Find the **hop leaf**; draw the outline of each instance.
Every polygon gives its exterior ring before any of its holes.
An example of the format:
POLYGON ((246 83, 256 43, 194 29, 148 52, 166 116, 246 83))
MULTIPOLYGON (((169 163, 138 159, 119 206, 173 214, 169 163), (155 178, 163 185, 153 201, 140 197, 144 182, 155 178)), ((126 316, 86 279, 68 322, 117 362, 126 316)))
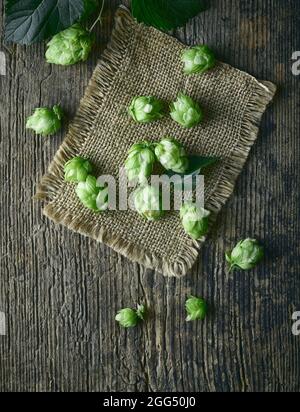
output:
POLYGON ((183 51, 182 56, 182 60, 184 64, 184 72, 187 74, 199 73, 201 74, 215 66, 216 60, 214 54, 210 48, 205 45, 200 46, 196 46, 192 48, 183 51))
POLYGON ((192 296, 186 301, 185 305, 188 316, 187 315, 186 321, 191 321, 199 319, 203 320, 206 316, 207 312, 207 305, 206 301, 202 299, 197 297, 192 296))
POLYGON ((155 160, 155 156, 153 152, 151 144, 147 142, 139 142, 141 143, 134 144, 128 152, 128 156, 125 162, 125 167, 127 175, 129 181, 137 180, 141 183, 145 183, 146 179, 152 174, 153 167, 155 160))
POLYGON ((26 124, 26 129, 30 129, 34 130, 36 134, 40 134, 44 136, 55 134, 61 127, 61 120, 63 116, 63 111, 59 105, 55 105, 52 109, 46 107, 42 108, 36 108, 33 114, 27 119, 26 124))
POLYGON ((150 221, 158 220, 162 217, 164 213, 162 209, 162 205, 160 193, 159 189, 153 186, 146 185, 135 190, 134 195, 134 204, 137 211, 142 216, 146 219, 150 221))
POLYGON ((231 253, 225 253, 226 260, 230 265, 230 269, 237 268, 244 270, 248 270, 254 268, 262 259, 264 255, 263 247, 259 245, 258 240, 248 238, 240 241, 234 248, 231 253))
POLYGON ((180 216, 184 230, 191 237, 196 240, 200 239, 207 233, 208 229, 208 217, 210 214, 210 212, 200 207, 196 204, 191 202, 187 202, 180 208, 180 216))
POLYGON ((59 65, 71 65, 81 61, 87 60, 94 41, 92 34, 81 26, 78 22, 76 24, 57 34, 48 42, 47 47, 46 55, 45 55, 47 62, 59 65))
POLYGON ((170 114, 173 120, 181 125, 186 128, 190 128, 195 126, 201 122, 203 118, 203 113, 198 103, 196 102, 190 97, 180 92, 177 99, 178 100, 171 104, 170 109, 170 114))
POLYGON ((76 193, 83 205, 88 208, 96 212, 100 212, 106 210, 108 207, 108 188, 104 187, 98 186, 96 177, 92 176, 93 175, 88 175, 85 182, 79 182, 76 188, 76 193))
POLYGON ((129 115, 137 122, 142 123, 148 123, 162 118, 163 116, 164 103, 160 100, 152 96, 141 96, 139 97, 135 97, 132 101, 128 110, 129 115))
POLYGON ((89 174, 92 173, 93 168, 91 163, 87 160, 81 157, 74 157, 67 162, 64 167, 65 176, 65 180, 69 182, 85 182, 86 179, 89 174))
POLYGON ((121 326, 126 327, 124 328, 134 327, 139 323, 137 322, 144 320, 145 316, 146 310, 144 305, 138 305, 136 310, 130 308, 126 308, 119 310, 115 318, 115 320, 119 322, 121 326))
POLYGON ((177 173, 184 173, 188 169, 189 163, 188 158, 184 149, 182 145, 177 141, 173 138, 169 137, 166 137, 157 144, 155 148, 155 154, 159 162, 163 165, 165 169, 173 171, 177 173))

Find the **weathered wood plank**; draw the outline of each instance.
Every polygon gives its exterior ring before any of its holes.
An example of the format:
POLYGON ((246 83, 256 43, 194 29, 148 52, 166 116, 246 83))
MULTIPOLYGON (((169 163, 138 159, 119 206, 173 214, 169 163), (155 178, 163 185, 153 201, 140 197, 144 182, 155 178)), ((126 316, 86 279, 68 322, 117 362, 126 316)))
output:
POLYGON ((261 78, 273 81, 281 87, 276 102, 264 117, 260 137, 238 182, 234 195, 222 212, 193 272, 183 279, 168 279, 128 261, 108 248, 52 224, 41 215, 41 206, 31 200, 36 185, 62 140, 64 132, 53 138, 39 138, 24 130, 25 119, 34 107, 60 102, 72 118, 100 53, 108 41, 112 25, 113 9, 120 1, 108 1, 102 27, 97 29, 97 45, 90 60, 86 63, 67 68, 49 66, 44 59, 44 44, 25 47, 0 43, 0 51, 4 51, 7 62, 7 76, 0 76, 0 166, 1 170, 0 247, 0 310, 6 313, 7 336, 0 336, 0 390, 85 391, 108 390, 131 391, 241 391, 299 391, 300 339, 291 334, 291 313, 300 308, 299 293, 299 189, 299 77, 293 76, 290 69, 292 52, 299 48, 300 36, 298 30, 300 9, 297 1, 268 0, 264 1, 229 0, 225 2, 211 1, 210 9, 173 34, 188 44, 205 42, 213 46, 221 59, 261 78), (250 273, 227 274, 223 253, 239 239, 248 235, 260 238, 268 249, 266 262, 250 273), (143 327, 127 331, 120 329, 113 319, 118 308, 144 301, 151 307, 151 317, 143 327), (190 293, 200 295, 208 299, 213 311, 206 321, 187 324, 184 320, 184 301, 190 293))

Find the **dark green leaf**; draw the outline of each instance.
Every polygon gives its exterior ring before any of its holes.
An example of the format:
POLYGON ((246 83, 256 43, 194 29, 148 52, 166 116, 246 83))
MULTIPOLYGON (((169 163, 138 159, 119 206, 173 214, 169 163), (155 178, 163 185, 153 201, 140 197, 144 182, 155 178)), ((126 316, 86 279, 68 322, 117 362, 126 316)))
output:
POLYGON ((15 0, 6 0, 5 15, 6 13, 5 24, 5 40, 23 44, 29 44, 46 39, 70 26, 80 18, 84 12, 84 0, 25 0, 21 1, 15 0))
POLYGON ((215 157, 204 157, 196 155, 190 155, 189 158, 189 167, 187 171, 183 174, 179 174, 172 171, 167 171, 168 176, 172 176, 176 174, 183 177, 189 175, 195 175, 200 174, 201 170, 206 167, 212 165, 218 161, 219 159, 215 157))
POLYGON ((185 185, 185 189, 188 189, 188 185, 187 182, 192 184, 191 189, 195 189, 196 181, 195 176, 199 175, 203 170, 205 168, 216 163, 219 159, 215 157, 204 157, 196 155, 189 155, 189 167, 187 171, 183 174, 176 173, 170 170, 166 171, 166 174, 170 177, 177 175, 181 177, 180 183, 174 185, 176 189, 182 190, 183 182, 185 185), (189 180, 192 175, 192 181, 189 180))
POLYGON ((92 14, 94 14, 100 7, 100 0, 84 0, 84 12, 81 17, 80 21, 83 22, 90 18, 92 14))
POLYGON ((153 26, 161 30, 170 30, 179 27, 184 26, 189 19, 195 16, 205 9, 205 1, 203 0, 132 0, 131 4, 133 16, 140 22, 142 22, 149 26, 153 26))

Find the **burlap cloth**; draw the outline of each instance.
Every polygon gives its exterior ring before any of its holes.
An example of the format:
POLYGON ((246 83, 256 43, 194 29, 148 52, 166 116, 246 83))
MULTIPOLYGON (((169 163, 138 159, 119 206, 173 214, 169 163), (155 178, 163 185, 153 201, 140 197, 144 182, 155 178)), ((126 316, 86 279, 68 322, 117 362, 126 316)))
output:
POLYGON ((205 176, 205 207, 213 213, 213 219, 233 190, 234 183, 244 164, 250 149, 257 136, 260 119, 275 92, 275 86, 268 82, 259 82, 253 77, 226 64, 218 63, 215 69, 202 75, 184 76, 180 56, 184 46, 175 39, 157 30, 136 23, 125 8, 119 8, 116 14, 115 26, 110 44, 98 63, 76 116, 64 141, 51 164, 38 189, 37 197, 48 201, 42 212, 53 221, 65 225, 75 231, 103 242, 130 259, 170 276, 184 276, 197 260, 200 244, 185 235, 177 213, 169 213, 161 221, 147 222, 134 211, 112 211, 96 214, 82 206, 75 193, 75 184, 64 182, 63 166, 68 159, 78 155, 90 159, 97 167, 97 173, 118 176, 119 167, 123 166, 129 146, 140 140, 158 140, 165 135, 172 135, 182 142, 190 153, 218 157, 222 160, 205 176), (185 92, 199 102, 205 111, 205 120, 200 126, 190 129, 184 129, 169 118, 146 125, 137 124, 125 115, 123 109, 128 106, 134 95, 154 95, 170 102, 174 101, 179 91, 185 92))

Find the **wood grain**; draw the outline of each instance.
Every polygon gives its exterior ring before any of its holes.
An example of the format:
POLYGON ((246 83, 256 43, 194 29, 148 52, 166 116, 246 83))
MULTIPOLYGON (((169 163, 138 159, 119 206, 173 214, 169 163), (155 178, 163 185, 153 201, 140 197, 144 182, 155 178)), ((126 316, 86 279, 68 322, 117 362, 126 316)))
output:
POLYGON ((45 45, 21 46, 0 42, 0 50, 6 54, 7 74, 0 77, 0 165, 1 172, 0 239, 0 311, 5 312, 7 324, 7 336, 0 336, 0 391, 300 391, 300 337, 292 336, 292 312, 300 310, 299 245, 299 188, 300 184, 299 161, 299 77, 293 76, 291 70, 291 55, 300 45, 299 19, 300 9, 298 0, 228 1, 211 0, 211 8, 172 34, 188 44, 205 42, 213 47, 221 59, 260 78, 273 81, 280 87, 275 103, 264 116, 260 137, 251 152, 249 160, 237 184, 234 195, 223 210, 193 272, 183 279, 166 278, 129 261, 102 245, 54 225, 41 215, 41 205, 31 200, 36 186, 63 138, 65 130, 56 137, 44 138, 36 137, 24 129, 25 119, 35 107, 60 102, 72 119, 99 56, 109 39, 114 11, 119 1, 107 1, 102 28, 97 28, 97 43, 89 62, 65 68, 46 64, 44 57, 45 45), (223 252, 245 236, 256 236, 266 245, 267 256, 263 264, 251 272, 227 274, 223 252), (120 329, 113 319, 118 308, 131 305, 144 301, 150 308, 150 318, 143 326, 128 331, 120 329), (184 302, 189 293, 207 298, 211 308, 210 315, 204 322, 185 323, 184 302))

